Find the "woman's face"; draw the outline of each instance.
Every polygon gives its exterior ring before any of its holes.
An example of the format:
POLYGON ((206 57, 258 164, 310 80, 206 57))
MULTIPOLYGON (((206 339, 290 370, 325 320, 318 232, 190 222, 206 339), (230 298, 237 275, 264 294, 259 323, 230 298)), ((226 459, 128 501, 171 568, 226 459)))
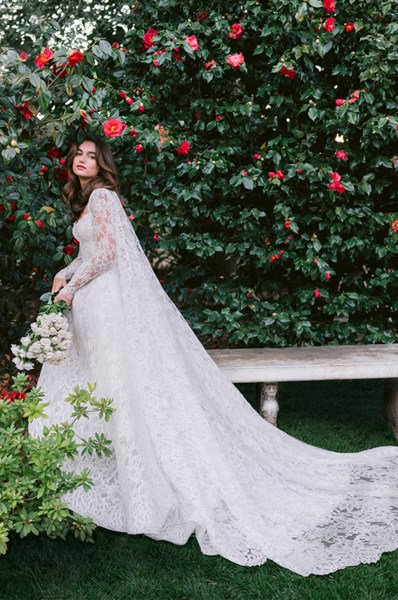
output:
POLYGON ((79 179, 82 186, 90 179, 98 175, 99 171, 96 155, 96 146, 94 142, 87 140, 80 144, 72 163, 72 168, 73 172, 79 179))

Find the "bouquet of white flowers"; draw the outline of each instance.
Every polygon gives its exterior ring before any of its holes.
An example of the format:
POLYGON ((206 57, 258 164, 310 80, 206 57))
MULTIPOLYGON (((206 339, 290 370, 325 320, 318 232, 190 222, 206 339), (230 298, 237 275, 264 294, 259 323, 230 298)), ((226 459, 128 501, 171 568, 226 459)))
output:
POLYGON ((69 331, 69 324, 67 318, 63 315, 71 308, 62 300, 57 303, 53 303, 53 298, 58 294, 49 292, 39 298, 47 303, 40 308, 38 317, 35 322, 31 323, 31 328, 24 337, 21 338, 20 345, 15 344, 11 345, 11 351, 16 356, 12 359, 18 370, 31 370, 35 365, 30 361, 33 359, 41 363, 47 362, 53 364, 58 364, 66 358, 71 343, 72 335, 69 331))

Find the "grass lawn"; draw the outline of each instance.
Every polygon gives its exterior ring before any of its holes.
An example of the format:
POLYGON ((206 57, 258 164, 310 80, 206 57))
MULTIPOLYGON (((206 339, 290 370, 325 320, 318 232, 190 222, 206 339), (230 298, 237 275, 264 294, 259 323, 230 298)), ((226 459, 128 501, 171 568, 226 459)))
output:
MULTIPOLYGON (((377 564, 352 567, 327 576, 300 577, 278 566, 270 561, 259 567, 240 567, 220 557, 208 557, 201 554, 196 540, 192 538, 185 546, 178 546, 165 542, 157 542, 143 536, 130 536, 98 528, 95 533, 95 545, 83 544, 71 538, 66 542, 49 540, 45 537, 12 538, 7 556, 0 559, 0 600, 11 600, 305 600, 398 600, 398 551, 384 555, 377 564)), ((395 445, 395 439, 382 418, 382 397, 383 385, 381 381, 354 381, 350 382, 323 382, 284 384, 280 390, 280 411, 279 427, 303 441, 332 450, 343 451, 357 451, 381 445, 395 445)), ((254 385, 242 384, 238 387, 250 401, 254 401, 254 385)))

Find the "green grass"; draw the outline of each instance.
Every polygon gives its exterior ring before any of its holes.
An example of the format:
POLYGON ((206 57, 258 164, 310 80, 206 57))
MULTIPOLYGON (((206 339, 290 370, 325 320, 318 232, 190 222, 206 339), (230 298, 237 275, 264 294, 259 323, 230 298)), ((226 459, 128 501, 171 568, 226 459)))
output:
MULTIPOLYGON (((220 557, 203 556, 194 538, 183 547, 164 542, 157 542, 143 536, 133 536, 97 529, 94 545, 80 543, 72 538, 65 542, 32 537, 24 540, 12 536, 8 554, 0 560, 0 600, 11 600, 284 600, 398 600, 398 552, 385 554, 377 564, 352 567, 327 576, 300 577, 269 561, 260 567, 240 567, 220 557)), ((280 390, 280 411, 279 427, 302 440, 324 448, 341 451, 357 451, 380 445, 393 445, 396 441, 382 418, 382 381, 358 381, 284 384, 280 390)), ((247 384, 238 386, 250 401, 254 402, 254 386, 247 384)))

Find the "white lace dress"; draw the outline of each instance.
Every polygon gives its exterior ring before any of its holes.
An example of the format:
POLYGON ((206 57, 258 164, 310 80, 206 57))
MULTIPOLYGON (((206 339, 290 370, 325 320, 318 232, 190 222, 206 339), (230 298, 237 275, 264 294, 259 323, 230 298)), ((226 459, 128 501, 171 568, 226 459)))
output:
POLYGON ((83 457, 64 465, 76 470, 89 466, 95 485, 91 491, 78 490, 64 497, 68 505, 79 514, 92 517, 95 523, 105 528, 183 544, 194 533, 204 554, 218 554, 240 565, 259 565, 270 559, 299 574, 325 574, 350 565, 375 562, 382 552, 398 548, 398 447, 384 447, 353 454, 326 451, 298 441, 264 421, 214 363, 155 276, 116 193, 97 188, 89 198, 89 212, 74 225, 73 233, 80 242, 79 256, 59 274, 70 280, 64 291, 74 301, 69 316, 73 340, 67 360, 57 366, 44 363, 38 384, 46 394, 48 420, 35 420, 30 427, 31 435, 40 435, 43 425, 68 420, 71 408, 64 400, 76 384, 97 383, 98 396, 113 397, 116 410, 108 423, 82 419, 75 424, 78 433, 87 437, 97 430, 104 431, 114 444, 111 458, 83 457))

